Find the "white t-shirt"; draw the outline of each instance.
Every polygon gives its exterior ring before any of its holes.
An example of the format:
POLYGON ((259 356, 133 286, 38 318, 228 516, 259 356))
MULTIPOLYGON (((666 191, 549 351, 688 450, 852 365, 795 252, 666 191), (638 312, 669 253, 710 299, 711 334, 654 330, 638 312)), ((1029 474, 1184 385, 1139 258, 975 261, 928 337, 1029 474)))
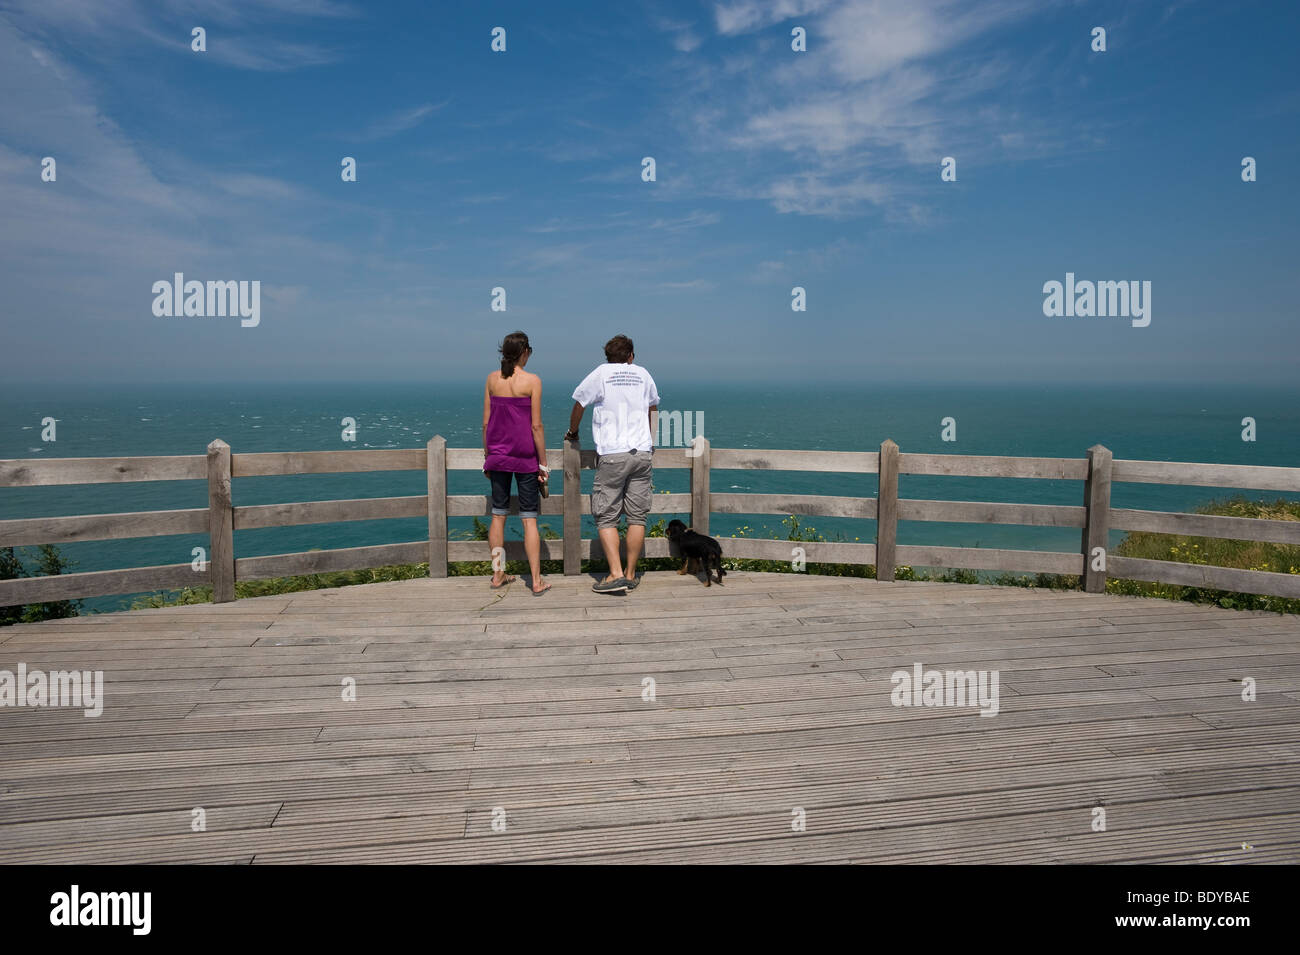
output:
POLYGON ((652 438, 649 425, 649 409, 659 404, 659 395, 653 379, 644 368, 632 363, 604 363, 591 372, 576 389, 572 397, 585 408, 592 405, 593 436, 598 456, 636 450, 649 452, 652 448, 652 438))

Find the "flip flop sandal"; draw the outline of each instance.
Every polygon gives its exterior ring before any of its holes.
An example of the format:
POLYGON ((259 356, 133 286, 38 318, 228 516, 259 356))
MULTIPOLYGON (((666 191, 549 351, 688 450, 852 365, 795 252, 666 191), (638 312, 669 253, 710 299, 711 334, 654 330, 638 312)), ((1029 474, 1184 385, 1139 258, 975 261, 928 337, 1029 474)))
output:
POLYGON ((531 591, 534 597, 538 597, 543 595, 548 592, 552 589, 552 585, 547 585, 543 590, 539 591, 531 591))
POLYGON ((490 584, 490 590, 501 590, 517 580, 517 577, 507 575, 500 584, 490 584))

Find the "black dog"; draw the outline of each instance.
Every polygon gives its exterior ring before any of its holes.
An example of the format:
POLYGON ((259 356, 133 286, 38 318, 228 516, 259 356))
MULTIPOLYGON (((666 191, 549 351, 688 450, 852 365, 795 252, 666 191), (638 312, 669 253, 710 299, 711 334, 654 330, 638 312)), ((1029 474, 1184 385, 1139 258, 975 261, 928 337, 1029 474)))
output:
POLYGON ((700 534, 689 528, 681 520, 673 520, 667 525, 667 538, 678 547, 683 559, 683 563, 677 574, 684 575, 688 573, 697 574, 702 564, 706 577, 705 586, 712 586, 712 570, 717 569, 717 582, 721 585, 725 571, 722 566, 722 549, 717 540, 711 537, 700 534))

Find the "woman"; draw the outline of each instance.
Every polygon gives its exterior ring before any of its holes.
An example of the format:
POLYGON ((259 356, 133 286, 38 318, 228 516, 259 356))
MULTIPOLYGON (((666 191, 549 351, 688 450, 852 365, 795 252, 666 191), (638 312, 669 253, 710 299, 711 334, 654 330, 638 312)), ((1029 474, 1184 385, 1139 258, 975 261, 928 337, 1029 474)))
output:
MULTIPOLYGON (((524 370, 532 351, 527 335, 521 331, 507 335, 500 346, 501 368, 488 376, 485 385, 483 427, 485 460, 483 470, 492 483, 492 515, 488 538, 493 554, 503 553, 506 517, 509 512, 512 475, 516 481, 520 515, 523 522, 525 551, 530 565, 534 597, 551 589, 540 573, 540 538, 537 526, 540 504, 539 483, 548 481, 549 471, 545 464, 545 443, 541 415, 542 384, 540 377, 524 370)), ((503 559, 494 561, 491 589, 500 589, 517 579, 505 573, 503 559)))

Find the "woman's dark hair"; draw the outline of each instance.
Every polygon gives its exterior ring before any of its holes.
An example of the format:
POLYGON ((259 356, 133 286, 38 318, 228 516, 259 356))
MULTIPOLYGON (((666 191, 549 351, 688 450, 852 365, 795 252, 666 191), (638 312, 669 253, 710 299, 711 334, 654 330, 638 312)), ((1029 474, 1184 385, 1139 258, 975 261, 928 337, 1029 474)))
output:
POLYGON ((633 354, 633 343, 631 339, 624 335, 619 334, 609 340, 604 347, 606 361, 610 363, 626 363, 633 354))
POLYGON ((521 331, 517 331, 506 336, 499 348, 501 356, 501 374, 503 378, 511 377, 515 369, 515 365, 524 355, 532 350, 527 335, 521 331))

